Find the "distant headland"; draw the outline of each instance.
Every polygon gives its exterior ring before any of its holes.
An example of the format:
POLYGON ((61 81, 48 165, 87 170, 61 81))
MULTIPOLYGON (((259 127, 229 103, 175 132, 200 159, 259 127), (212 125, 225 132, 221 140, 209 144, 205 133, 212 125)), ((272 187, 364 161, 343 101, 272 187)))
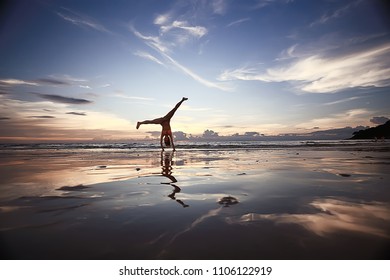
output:
POLYGON ((384 124, 378 126, 362 130, 357 131, 353 133, 353 137, 349 138, 352 139, 390 139, 390 121, 388 121, 384 124))

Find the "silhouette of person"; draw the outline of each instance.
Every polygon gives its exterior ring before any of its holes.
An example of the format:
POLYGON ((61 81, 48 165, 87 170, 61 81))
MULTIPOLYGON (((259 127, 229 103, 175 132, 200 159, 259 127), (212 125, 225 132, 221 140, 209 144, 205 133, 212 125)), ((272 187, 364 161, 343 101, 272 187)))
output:
POLYGON ((136 125, 137 130, 142 124, 159 124, 163 127, 162 128, 160 139, 160 144, 163 151, 164 149, 163 144, 163 140, 166 147, 170 147, 172 143, 172 147, 175 152, 175 149, 172 132, 170 124, 170 121, 176 111, 184 101, 188 100, 188 98, 183 97, 181 101, 177 103, 175 107, 163 117, 154 119, 152 120, 147 120, 139 122, 137 122, 137 127, 136 125))
POLYGON ((162 176, 167 177, 172 182, 166 183, 160 183, 170 185, 174 188, 171 194, 167 196, 174 200, 180 204, 185 208, 190 206, 186 204, 181 200, 175 197, 176 193, 177 193, 181 192, 181 188, 176 185, 175 183, 177 182, 176 178, 172 175, 172 165, 173 159, 172 161, 173 155, 175 153, 164 153, 162 150, 161 155, 161 160, 162 176))

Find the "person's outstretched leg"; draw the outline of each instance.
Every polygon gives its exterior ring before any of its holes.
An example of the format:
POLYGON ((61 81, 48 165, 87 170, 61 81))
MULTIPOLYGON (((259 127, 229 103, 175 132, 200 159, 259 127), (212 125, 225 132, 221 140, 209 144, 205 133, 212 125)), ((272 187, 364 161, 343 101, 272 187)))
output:
POLYGON ((142 122, 137 122, 136 128, 138 129, 142 124, 161 124, 163 120, 162 118, 158 118, 156 119, 150 120, 140 121, 142 122))
POLYGON ((183 97, 181 101, 177 103, 175 107, 166 115, 163 118, 164 120, 168 120, 172 118, 176 111, 184 101, 189 100, 187 99, 189 98, 183 97))

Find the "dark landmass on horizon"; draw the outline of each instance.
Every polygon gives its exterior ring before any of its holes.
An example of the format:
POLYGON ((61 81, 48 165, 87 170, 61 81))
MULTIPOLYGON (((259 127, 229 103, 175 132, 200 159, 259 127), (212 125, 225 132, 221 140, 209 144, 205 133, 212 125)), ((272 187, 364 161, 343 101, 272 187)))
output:
POLYGON ((353 137, 349 138, 354 140, 361 139, 390 139, 390 121, 387 121, 385 124, 379 125, 375 127, 369 128, 362 130, 356 131, 358 132, 353 133, 353 137))

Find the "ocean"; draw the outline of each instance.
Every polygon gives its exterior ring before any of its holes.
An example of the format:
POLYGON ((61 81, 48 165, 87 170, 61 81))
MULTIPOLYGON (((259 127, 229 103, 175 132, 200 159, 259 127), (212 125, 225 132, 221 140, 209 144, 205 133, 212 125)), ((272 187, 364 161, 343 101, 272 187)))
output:
MULTIPOLYGON (((386 149, 390 148, 390 140, 384 140, 377 141, 371 140, 310 140, 288 141, 279 140, 281 141, 200 141, 196 142, 184 141, 177 142, 176 149, 187 150, 229 150, 252 149, 284 149, 305 148, 354 149, 364 150, 369 149, 386 149)), ((53 151, 57 150, 66 151, 77 151, 81 150, 102 151, 121 151, 125 150, 132 151, 148 151, 161 149, 158 141, 136 141, 138 142, 120 143, 44 143, 22 144, 0 144, 0 152, 13 151, 23 151, 44 150, 53 151)))

